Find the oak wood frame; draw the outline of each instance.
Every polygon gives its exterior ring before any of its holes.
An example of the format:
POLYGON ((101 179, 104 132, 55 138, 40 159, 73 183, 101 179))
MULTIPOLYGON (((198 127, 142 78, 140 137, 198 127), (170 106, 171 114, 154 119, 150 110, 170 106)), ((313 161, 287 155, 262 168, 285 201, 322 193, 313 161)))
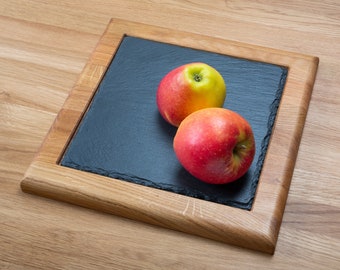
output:
POLYGON ((302 133, 318 65, 318 58, 311 56, 237 42, 233 41, 116 19, 112 19, 52 126, 33 162, 28 169, 21 183, 22 191, 129 218, 231 244, 273 254, 274 253, 302 133), (61 166, 59 164, 60 159, 91 100, 124 35, 128 35, 232 56, 284 66, 289 69, 287 78, 257 189, 252 209, 249 211, 143 186, 119 180, 114 181, 110 178, 61 166))

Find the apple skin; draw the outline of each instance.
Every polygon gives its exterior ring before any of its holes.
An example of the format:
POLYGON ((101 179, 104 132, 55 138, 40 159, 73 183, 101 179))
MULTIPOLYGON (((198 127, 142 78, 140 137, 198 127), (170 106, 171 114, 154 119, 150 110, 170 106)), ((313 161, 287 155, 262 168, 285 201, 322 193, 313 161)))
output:
POLYGON ((255 154, 255 143, 253 131, 249 123, 240 115, 234 111, 223 108, 208 108, 194 112, 182 121, 175 135, 173 145, 175 153, 179 161, 186 170, 201 181, 212 184, 224 184, 232 182, 238 179, 245 174, 251 165, 255 154))
POLYGON ((175 126, 178 127, 183 119, 193 112, 203 108, 216 107, 222 107, 226 97, 226 86, 223 78, 217 70, 207 64, 199 62, 195 62, 180 66, 172 70, 162 78, 157 89, 156 100, 159 112, 166 121, 175 126))

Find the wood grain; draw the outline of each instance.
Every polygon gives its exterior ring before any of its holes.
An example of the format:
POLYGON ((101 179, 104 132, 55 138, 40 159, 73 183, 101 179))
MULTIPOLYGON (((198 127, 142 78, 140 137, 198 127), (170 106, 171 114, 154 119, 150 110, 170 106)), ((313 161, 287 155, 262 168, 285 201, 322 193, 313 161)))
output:
POLYGON ((72 1, 45 2, 41 1, 13 1, 0 1, 0 64, 0 246, 0 268, 17 269, 178 269, 282 269, 286 268, 307 269, 338 269, 340 262, 339 215, 339 185, 340 173, 338 164, 340 149, 340 98, 338 88, 340 84, 340 43, 339 6, 336 1, 295 1, 291 2, 271 1, 196 1, 194 5, 189 1, 72 1), (69 92, 72 88, 111 17, 157 25, 172 29, 189 30, 204 35, 318 56, 320 63, 308 112, 275 253, 271 256, 152 226, 30 195, 21 192, 19 186, 24 173, 33 159, 69 92))
POLYGON ((310 56, 205 36, 122 20, 112 19, 76 84, 58 115, 37 156, 27 172, 21 186, 24 191, 118 215, 228 243, 270 253, 274 252, 301 136, 318 64, 318 58, 310 56), (209 50, 216 53, 286 66, 289 70, 277 117, 256 193, 254 205, 250 211, 241 210, 175 194, 119 181, 113 181, 104 177, 65 168, 58 164, 68 143, 72 137, 96 90, 124 35, 133 36, 203 50, 209 50))

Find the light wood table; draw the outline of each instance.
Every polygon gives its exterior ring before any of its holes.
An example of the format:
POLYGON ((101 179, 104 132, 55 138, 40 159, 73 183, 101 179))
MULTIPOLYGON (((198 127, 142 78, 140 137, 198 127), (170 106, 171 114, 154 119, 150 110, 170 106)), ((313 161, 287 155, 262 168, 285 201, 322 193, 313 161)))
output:
POLYGON ((340 64, 340 1, 177 1, 116 1, 112 0, 92 1, 7 1, 0 0, 0 243, 0 269, 340 269, 340 64), (24 193, 20 190, 20 182, 39 148, 54 120, 109 22, 112 17, 180 30, 289 51, 308 54, 319 57, 320 62, 281 227, 275 253, 270 255, 110 215, 24 193))

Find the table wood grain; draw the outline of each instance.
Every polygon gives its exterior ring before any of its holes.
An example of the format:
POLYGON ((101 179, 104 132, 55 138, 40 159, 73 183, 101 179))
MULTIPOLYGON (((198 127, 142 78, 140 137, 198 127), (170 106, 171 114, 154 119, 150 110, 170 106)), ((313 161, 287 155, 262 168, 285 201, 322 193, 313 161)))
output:
POLYGON ((340 6, 338 1, 176 1, 113 1, 6 1, 0 0, 0 225, 0 269, 250 269, 338 269, 340 265, 340 93, 340 6), (210 36, 317 56, 320 62, 286 206, 275 252, 273 256, 154 226, 23 193, 20 189, 20 181, 37 152, 51 126, 109 21, 112 17, 192 32, 210 36))

